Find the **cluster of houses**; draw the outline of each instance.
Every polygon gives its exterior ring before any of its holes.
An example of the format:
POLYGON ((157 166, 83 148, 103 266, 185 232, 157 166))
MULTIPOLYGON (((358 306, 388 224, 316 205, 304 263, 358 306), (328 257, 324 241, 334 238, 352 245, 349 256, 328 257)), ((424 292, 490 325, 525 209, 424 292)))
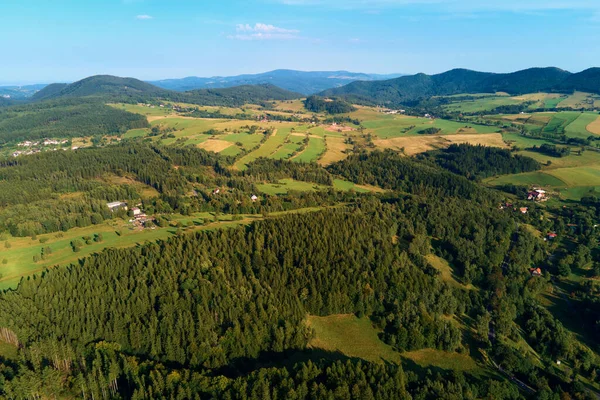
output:
MULTIPOLYGON (((134 227, 139 228, 144 228, 147 222, 156 220, 152 217, 150 217, 137 206, 131 208, 132 217, 129 221, 134 227)), ((126 202, 117 201, 113 202, 107 203, 107 207, 114 212, 120 210, 128 210, 128 206, 126 202)))
POLYGON ((543 202, 548 200, 547 192, 544 190, 540 188, 534 188, 534 189, 528 192, 527 199, 533 201, 539 202, 543 202))
POLYGON ((13 158, 14 157, 17 157, 21 155, 29 155, 37 153, 39 153, 42 151, 39 149, 29 149, 31 150, 23 151, 18 150, 12 153, 13 158))
POLYGON ((522 207, 518 208, 516 207, 511 203, 504 203, 499 206, 500 211, 501 210, 513 208, 513 211, 517 211, 523 214, 527 214, 528 210, 528 207, 522 207))
MULTIPOLYGON (((67 139, 60 140, 54 139, 45 139, 42 141, 24 141, 17 144, 18 147, 25 148, 29 150, 18 150, 13 152, 12 155, 13 157, 17 157, 21 155, 29 155, 39 153, 44 149, 40 148, 43 146, 62 145, 69 143, 67 139)), ((53 148, 52 151, 58 150, 57 148, 53 148)))

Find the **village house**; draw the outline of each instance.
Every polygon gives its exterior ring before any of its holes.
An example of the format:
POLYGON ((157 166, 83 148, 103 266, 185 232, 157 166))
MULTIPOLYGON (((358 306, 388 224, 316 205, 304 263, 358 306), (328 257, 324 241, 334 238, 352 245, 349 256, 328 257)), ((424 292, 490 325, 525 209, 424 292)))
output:
POLYGON ((132 210, 133 214, 134 217, 142 214, 142 212, 140 208, 138 207, 134 207, 130 210, 132 210))
POLYGON ((557 234, 553 232, 552 232, 548 234, 547 237, 548 240, 552 240, 556 238, 557 236, 557 234))
POLYGON ((252 201, 255 202, 259 199, 258 198, 256 195, 252 195, 251 198, 252 201))
POLYGON ((542 271, 541 268, 537 267, 539 268, 530 268, 529 270, 532 276, 540 276, 542 275, 542 271))
POLYGON ((518 210, 523 214, 526 214, 528 212, 528 208, 526 207, 522 207, 518 210))

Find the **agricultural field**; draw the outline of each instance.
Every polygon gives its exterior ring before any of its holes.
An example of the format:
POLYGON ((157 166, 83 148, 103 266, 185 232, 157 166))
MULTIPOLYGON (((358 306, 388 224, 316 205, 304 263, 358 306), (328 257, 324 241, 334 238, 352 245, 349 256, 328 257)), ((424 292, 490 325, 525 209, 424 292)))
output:
POLYGON ((443 107, 447 112, 459 112, 472 113, 476 112, 489 111, 501 106, 514 105, 518 105, 528 100, 509 97, 510 96, 497 96, 493 95, 491 96, 487 96, 473 100, 462 101, 457 103, 452 103, 443 107))
POLYGON ((571 95, 567 96, 565 99, 558 103, 557 108, 571 108, 575 109, 586 108, 600 107, 600 97, 597 95, 588 93, 580 92, 576 92, 571 95))

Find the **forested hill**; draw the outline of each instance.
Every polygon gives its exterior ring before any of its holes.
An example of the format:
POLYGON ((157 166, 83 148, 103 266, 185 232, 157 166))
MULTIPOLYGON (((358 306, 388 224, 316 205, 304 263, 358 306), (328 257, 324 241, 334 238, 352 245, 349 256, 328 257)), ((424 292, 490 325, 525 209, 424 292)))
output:
POLYGON ((52 84, 32 96, 32 100, 44 100, 62 98, 101 96, 133 97, 140 96, 163 96, 169 92, 144 82, 133 78, 124 78, 107 75, 98 75, 83 79, 68 85, 62 84, 52 84))
POLYGON ((330 89, 321 93, 322 96, 331 96, 342 97, 359 103, 396 105, 408 103, 433 96, 444 96, 465 93, 483 93, 506 92, 512 95, 531 93, 543 91, 550 92, 563 92, 584 91, 594 93, 600 93, 600 69, 592 68, 575 74, 553 67, 547 68, 532 68, 511 73, 501 74, 480 72, 463 69, 456 69, 435 75, 420 74, 382 81, 370 82, 354 82, 340 88, 330 89))
POLYGON ((184 102, 203 105, 228 106, 240 106, 247 103, 258 103, 270 100, 288 100, 302 97, 302 95, 282 89, 270 84, 240 86, 222 89, 206 89, 187 92, 182 93, 163 89, 142 81, 132 78, 124 78, 106 75, 99 75, 86 78, 71 84, 52 84, 41 90, 32 97, 32 101, 41 101, 61 99, 92 98, 104 101, 142 102, 160 101, 160 100, 184 102))
POLYGON ((175 94, 171 93, 169 96, 173 98, 181 98, 188 102, 195 104, 200 104, 226 106, 231 105, 239 106, 250 103, 259 103, 270 100, 289 100, 301 98, 302 95, 278 87, 271 84, 262 84, 258 85, 246 85, 228 88, 218 89, 204 89, 175 94))

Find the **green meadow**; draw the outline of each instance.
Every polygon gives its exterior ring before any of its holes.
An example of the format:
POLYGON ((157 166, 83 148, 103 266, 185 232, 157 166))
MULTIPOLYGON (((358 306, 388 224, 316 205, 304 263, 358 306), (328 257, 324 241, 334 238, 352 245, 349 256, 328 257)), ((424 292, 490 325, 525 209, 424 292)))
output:
POLYGON ((317 161, 320 156, 326 151, 324 139, 310 136, 307 147, 300 153, 296 156, 292 158, 292 161, 299 162, 310 162, 317 161))

